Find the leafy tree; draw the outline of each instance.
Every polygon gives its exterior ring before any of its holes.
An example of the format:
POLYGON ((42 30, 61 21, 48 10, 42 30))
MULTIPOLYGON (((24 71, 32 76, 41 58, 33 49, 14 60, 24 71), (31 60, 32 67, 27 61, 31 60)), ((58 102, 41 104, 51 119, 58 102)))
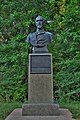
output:
POLYGON ((53 52, 55 53, 54 60, 55 61, 54 66, 55 67, 54 69, 55 75, 54 73, 55 81, 56 83, 57 81, 57 91, 55 91, 56 95, 58 94, 58 97, 60 97, 60 100, 62 96, 64 96, 63 98, 78 100, 80 99, 80 61, 79 63, 80 59, 80 34, 79 36, 80 30, 80 24, 79 26, 80 14, 79 1, 77 0, 73 0, 75 1, 71 1, 68 3, 66 3, 66 10, 64 14, 62 15, 64 15, 59 23, 60 24, 60 28, 58 33, 57 34, 56 41, 54 46, 54 50, 53 52))

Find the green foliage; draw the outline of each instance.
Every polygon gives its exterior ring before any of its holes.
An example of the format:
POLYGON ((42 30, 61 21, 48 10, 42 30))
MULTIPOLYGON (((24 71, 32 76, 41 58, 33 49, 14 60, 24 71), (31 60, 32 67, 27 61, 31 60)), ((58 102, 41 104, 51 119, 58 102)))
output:
POLYGON ((54 49, 52 49, 54 57, 54 83, 56 88, 55 93, 56 96, 61 99, 62 95, 67 101, 69 99, 80 100, 80 37, 79 33, 80 33, 79 25, 80 15, 79 17, 80 12, 79 3, 78 5, 78 0, 74 0, 76 1, 72 1, 71 3, 66 5, 66 9, 67 9, 64 14, 63 19, 60 19, 62 20, 58 22, 61 23, 61 27, 56 36, 56 41, 54 43, 54 49))
POLYGON ((76 120, 79 120, 80 119, 80 109, 79 105, 80 107, 80 102, 78 101, 69 101, 69 102, 65 100, 60 100, 59 102, 61 107, 69 109, 72 114, 72 117, 75 118, 76 118, 76 120), (78 118, 79 118, 79 119, 78 119, 78 118))
POLYGON ((48 47, 53 56, 54 78, 54 83, 55 99, 59 99, 63 98, 69 100, 69 99, 80 100, 80 50, 80 34, 79 36, 80 31, 80 27, 79 23, 80 19, 80 13, 79 0, 70 1, 64 0, 37 0, 33 1, 27 0, 20 0, 22 1, 16 0, 13 1, 9 0, 1 0, 0 3, 0 43, 1 41, 0 50, 0 63, 1 67, 0 68, 1 72, 0 77, 1 78, 0 83, 0 101, 25 101, 25 100, 27 96, 27 90, 28 84, 27 86, 28 65, 28 60, 29 46, 30 45, 25 42, 27 36, 29 32, 33 32, 35 29, 34 20, 36 16, 37 15, 41 15, 47 19, 53 21, 44 27, 46 29, 54 34, 54 40, 48 47))
POLYGON ((5 102, 7 103, 0 103, 0 120, 4 120, 15 108, 19 108, 23 105, 22 104, 21 102, 13 102, 15 103, 11 102, 12 103, 8 102, 10 103, 5 102))
POLYGON ((20 101, 24 101, 22 100, 25 99, 27 94, 26 95, 27 87, 27 83, 25 82, 27 78, 26 79, 27 75, 27 71, 28 57, 28 47, 29 45, 22 40, 21 42, 22 36, 20 35, 16 37, 14 37, 9 41, 7 42, 9 43, 4 44, 2 43, 0 47, 1 50, 0 55, 1 72, 0 89, 0 101, 9 101, 13 100, 14 101, 16 100, 20 101))

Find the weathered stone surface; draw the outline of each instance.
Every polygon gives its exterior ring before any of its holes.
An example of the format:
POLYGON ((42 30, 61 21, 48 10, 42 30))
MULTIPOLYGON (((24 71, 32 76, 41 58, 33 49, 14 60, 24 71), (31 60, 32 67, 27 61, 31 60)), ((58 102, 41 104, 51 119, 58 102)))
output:
POLYGON ((53 103, 53 74, 52 59, 52 54, 48 53, 44 53, 46 54, 29 54, 29 66, 28 81, 28 103, 53 103), (34 74, 30 72, 32 71, 31 70, 35 72, 34 74), (40 74, 37 74, 37 71, 40 72, 40 74), (40 70, 41 71, 42 71, 43 74, 41 74, 40 70), (49 74, 46 74, 47 73, 49 74))
POLYGON ((60 115, 59 109, 59 105, 57 104, 24 104, 22 108, 22 115, 27 116, 47 116, 56 115, 60 115))
POLYGON ((67 117, 65 118, 71 119, 72 117, 72 116, 71 112, 67 109, 65 109, 59 108, 59 105, 57 104, 24 104, 22 108, 22 115, 27 116, 58 116, 62 115, 67 117))
POLYGON ((12 116, 6 119, 7 120, 71 120, 69 119, 68 119, 64 116, 20 116, 22 117, 18 116, 12 116))
POLYGON ((22 109, 18 108, 20 109, 16 109, 4 120, 72 120, 71 116, 70 118, 64 115, 56 116, 22 116, 22 109))
POLYGON ((28 103, 53 103, 53 82, 51 74, 30 74, 28 82, 28 103))
POLYGON ((61 116, 62 115, 66 117, 67 119, 72 120, 72 113, 67 109, 59 108, 59 112, 61 116))

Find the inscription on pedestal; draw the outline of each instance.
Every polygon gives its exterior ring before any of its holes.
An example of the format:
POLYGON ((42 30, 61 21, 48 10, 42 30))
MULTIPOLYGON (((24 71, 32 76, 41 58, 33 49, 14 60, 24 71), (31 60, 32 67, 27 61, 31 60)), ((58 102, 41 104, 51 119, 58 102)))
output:
POLYGON ((34 73, 39 74, 37 73, 41 74, 39 73, 46 74, 50 74, 51 72, 51 55, 41 55, 37 54, 39 55, 31 55, 30 58, 31 56, 30 61, 30 73, 36 74, 34 73))

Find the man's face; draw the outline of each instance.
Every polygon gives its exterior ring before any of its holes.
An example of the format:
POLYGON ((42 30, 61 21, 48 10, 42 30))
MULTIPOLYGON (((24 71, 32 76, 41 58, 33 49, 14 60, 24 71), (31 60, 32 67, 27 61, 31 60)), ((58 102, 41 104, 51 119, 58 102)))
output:
POLYGON ((36 21, 36 25, 38 29, 41 29, 43 24, 43 18, 40 16, 37 17, 35 23, 36 21))

